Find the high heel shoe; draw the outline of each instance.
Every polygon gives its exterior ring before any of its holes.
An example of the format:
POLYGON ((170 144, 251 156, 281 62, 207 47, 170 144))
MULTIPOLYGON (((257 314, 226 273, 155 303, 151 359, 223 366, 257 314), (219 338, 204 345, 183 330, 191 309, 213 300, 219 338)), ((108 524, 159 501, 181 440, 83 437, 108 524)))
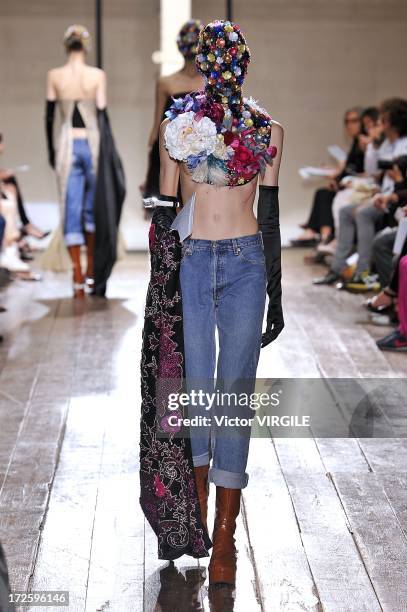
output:
POLYGON ((93 292, 94 284, 94 279, 89 277, 86 277, 85 280, 85 290, 87 293, 91 293, 93 292))
POLYGON ((195 478, 197 491, 200 507, 201 517, 202 523, 207 531, 207 514, 208 498, 209 488, 208 477, 209 465, 194 467, 195 478))
POLYGON ((74 298, 83 298, 85 294, 85 287, 84 283, 80 283, 74 282, 73 284, 74 298))
POLYGON ((25 225, 21 230, 21 234, 24 236, 30 236, 35 238, 41 240, 45 238, 50 235, 51 231, 50 230, 44 231, 42 231, 30 224, 25 225))
POLYGON ((235 582, 237 558, 234 537, 236 526, 236 520, 240 510, 241 489, 232 489, 216 486, 216 510, 215 521, 212 540, 213 546, 209 568, 209 582, 210 586, 215 584, 230 585, 234 586, 235 582))
POLYGON ((94 287, 94 261, 95 239, 95 232, 85 232, 85 239, 87 255, 87 262, 86 277, 85 281, 87 293, 93 293, 94 287))

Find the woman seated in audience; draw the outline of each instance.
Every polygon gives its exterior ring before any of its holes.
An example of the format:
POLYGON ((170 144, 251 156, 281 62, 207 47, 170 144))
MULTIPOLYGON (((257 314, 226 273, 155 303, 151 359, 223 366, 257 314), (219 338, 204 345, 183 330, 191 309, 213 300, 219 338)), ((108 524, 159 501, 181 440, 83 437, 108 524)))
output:
POLYGON ((369 173, 367 162, 371 150, 380 146, 384 139, 382 123, 379 118, 379 110, 375 107, 369 107, 362 114, 362 132, 358 137, 359 146, 364 152, 364 170, 363 174, 353 175, 348 174, 338 181, 338 189, 334 196, 332 204, 332 214, 334 226, 332 234, 328 239, 321 242, 317 247, 317 252, 322 255, 334 255, 337 244, 336 236, 339 234, 339 228, 340 212, 343 207, 357 201, 361 202, 371 197, 377 190, 375 176, 369 173))
POLYGON ((17 193, 15 186, 11 184, 3 183, 2 172, 0 169, 0 213, 5 221, 4 235, 2 243, 2 249, 0 257, 0 266, 7 269, 11 272, 28 274, 30 270, 29 266, 20 257, 18 246, 18 242, 20 238, 20 232, 18 226, 18 216, 17 193))
POLYGON ((378 110, 374 107, 370 107, 361 112, 360 108, 353 108, 346 111, 344 118, 345 134, 353 142, 345 162, 339 165, 336 172, 332 177, 327 186, 316 191, 309 219, 307 223, 303 225, 304 231, 297 239, 291 241, 292 246, 313 246, 320 240, 322 244, 331 242, 334 232, 333 201, 340 188, 341 179, 349 175, 361 175, 364 171, 364 158, 366 147, 373 137, 371 133, 378 120, 378 110))
MULTIPOLYGON (((20 238, 19 247, 21 255, 23 259, 33 259, 30 255, 30 249, 28 244, 23 238, 27 236, 31 236, 38 239, 42 239, 49 235, 49 231, 44 232, 31 223, 26 212, 21 191, 16 177, 12 171, 0 168, 1 178, 2 183, 6 186, 9 185, 14 187, 17 200, 18 213, 21 226, 20 229, 20 238)), ((0 156, 5 152, 5 144, 3 134, 0 132, 0 156)))

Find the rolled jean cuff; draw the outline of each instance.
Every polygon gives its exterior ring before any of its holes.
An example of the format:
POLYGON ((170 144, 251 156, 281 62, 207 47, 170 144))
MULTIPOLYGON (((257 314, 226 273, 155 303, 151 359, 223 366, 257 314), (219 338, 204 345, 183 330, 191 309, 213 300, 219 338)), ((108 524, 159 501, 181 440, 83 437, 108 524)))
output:
POLYGON ((85 244, 85 240, 83 234, 81 233, 73 232, 69 232, 64 235, 64 239, 66 246, 70 246, 83 245, 85 244))
POLYGON ((84 225, 85 231, 89 233, 94 233, 95 231, 95 223, 87 222, 85 222, 84 225))
POLYGON ((247 486, 249 477, 247 473, 237 473, 219 469, 217 468, 210 468, 209 473, 209 482, 213 482, 216 486, 220 486, 225 488, 238 489, 242 489, 247 486))
POLYGON ((206 465, 209 465, 210 459, 209 453, 206 453, 201 455, 195 456, 193 457, 193 461, 194 467, 198 467, 206 465))

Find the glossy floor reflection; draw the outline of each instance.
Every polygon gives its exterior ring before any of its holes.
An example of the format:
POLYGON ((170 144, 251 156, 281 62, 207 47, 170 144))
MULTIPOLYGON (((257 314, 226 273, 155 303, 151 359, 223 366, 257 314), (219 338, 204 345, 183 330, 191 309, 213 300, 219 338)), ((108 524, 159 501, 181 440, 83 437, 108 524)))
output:
MULTIPOLYGON (((0 347, 0 539, 5 547, 13 589, 70 590, 69 612, 182 612, 187 610, 250 612, 334 611, 399 612, 407 596, 407 588, 401 570, 406 564, 407 442, 403 439, 252 439, 249 460, 249 485, 245 491, 237 528, 238 568, 236 590, 210 591, 207 578, 208 559, 181 558, 171 565, 157 559, 157 540, 140 511, 138 471, 140 400, 139 366, 144 303, 148 279, 148 256, 140 253, 117 264, 106 299, 73 300, 67 275, 46 275, 42 283, 13 282, 0 297, 8 312, 0 315, 0 333, 6 338, 0 347)), ((381 332, 363 320, 362 297, 313 287, 309 280, 320 271, 303 267, 301 253, 285 252, 283 261, 286 328, 279 341, 261 352, 258 377, 399 377, 405 375, 404 355, 385 355, 376 350, 374 340, 381 332)), ((210 488, 209 525, 213 523, 215 489, 210 488)), ((391 418, 402 418, 395 407, 391 418)))

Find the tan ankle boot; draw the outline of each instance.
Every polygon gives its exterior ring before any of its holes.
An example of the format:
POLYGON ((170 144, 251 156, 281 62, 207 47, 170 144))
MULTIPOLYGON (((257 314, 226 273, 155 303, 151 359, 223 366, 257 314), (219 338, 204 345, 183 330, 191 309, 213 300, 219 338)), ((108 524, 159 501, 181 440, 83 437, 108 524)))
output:
POLYGON ((74 297, 84 297, 84 287, 83 276, 81 268, 81 262, 80 258, 81 246, 79 245, 68 246, 68 251, 70 255, 73 265, 73 281, 74 297))
POLYGON ((207 515, 208 493, 208 477, 209 465, 194 467, 195 478, 200 507, 201 515, 202 522, 207 530, 207 515))
POLYGON ((241 489, 232 489, 216 486, 216 510, 215 521, 212 540, 213 542, 213 548, 209 568, 209 584, 221 583, 235 585, 236 567, 236 552, 234 536, 236 525, 236 520, 240 509, 241 489))
POLYGON ((88 289, 93 289, 94 283, 94 260, 95 238, 95 232, 85 232, 85 239, 87 250, 87 260, 86 283, 88 289))

